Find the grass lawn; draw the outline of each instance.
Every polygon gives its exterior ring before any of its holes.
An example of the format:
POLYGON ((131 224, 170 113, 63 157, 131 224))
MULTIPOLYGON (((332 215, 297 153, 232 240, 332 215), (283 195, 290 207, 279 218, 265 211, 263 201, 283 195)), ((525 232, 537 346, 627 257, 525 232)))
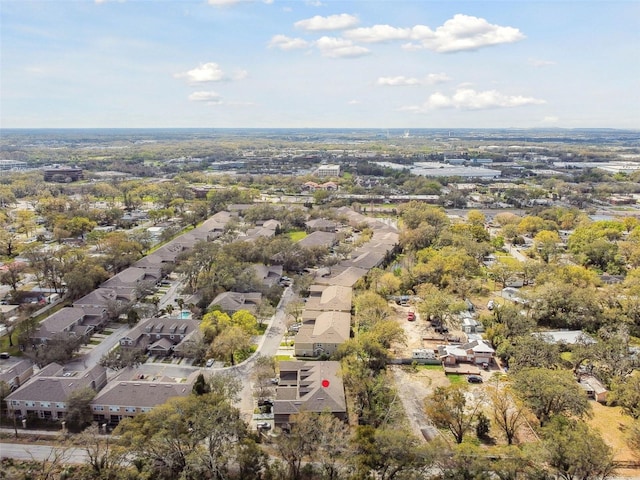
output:
POLYGON ((288 361, 292 359, 293 358, 289 355, 276 355, 276 357, 275 357, 277 361, 288 361))
POLYGON ((110 335, 114 333, 114 331, 110 329, 105 329, 101 332, 105 335, 110 335))
POLYGON ((303 230, 293 230, 295 231, 288 232, 288 235, 293 242, 297 242, 297 241, 301 240, 307 236, 307 233, 303 230))
POLYGON ((22 356, 22 353, 17 345, 17 336, 14 332, 13 341, 14 339, 14 346, 12 347, 9 346, 9 334, 0 337, 0 351, 9 353, 12 356, 22 356))
POLYGON ((633 423, 631 417, 622 414, 622 408, 605 406, 597 402, 590 402, 593 408, 593 418, 586 420, 589 425, 599 431, 606 443, 612 447, 615 459, 619 461, 634 460, 633 452, 626 443, 625 439, 626 433, 633 423))
POLYGON ((560 355, 561 359, 568 362, 571 362, 572 356, 572 352, 566 351, 568 352, 562 352, 560 355))
POLYGON ((449 380, 451 384, 457 384, 461 383, 466 382, 466 375, 456 374, 450 374, 446 376, 449 380))
POLYGON ((416 365, 416 369, 419 370, 417 371, 424 370, 445 371, 442 365, 416 365))
POLYGON ((98 345, 102 342, 98 340, 90 340, 88 343, 91 345, 98 345))

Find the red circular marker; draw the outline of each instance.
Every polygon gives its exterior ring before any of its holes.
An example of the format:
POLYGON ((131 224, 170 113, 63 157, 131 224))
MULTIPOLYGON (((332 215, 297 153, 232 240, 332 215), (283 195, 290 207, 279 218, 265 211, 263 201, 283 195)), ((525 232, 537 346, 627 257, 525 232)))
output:
POLYGON ((321 383, 322 387, 327 388, 330 384, 330 382, 328 380, 324 379, 321 383))

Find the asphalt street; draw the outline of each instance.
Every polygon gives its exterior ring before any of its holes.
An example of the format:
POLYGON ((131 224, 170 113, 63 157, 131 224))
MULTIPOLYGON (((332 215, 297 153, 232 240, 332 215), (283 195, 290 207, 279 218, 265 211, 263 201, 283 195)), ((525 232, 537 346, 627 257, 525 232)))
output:
POLYGON ((65 463, 85 463, 87 460, 87 455, 85 451, 79 448, 57 447, 46 445, 20 444, 4 443, 0 443, 0 458, 11 458, 23 460, 30 460, 41 461, 53 459, 56 454, 61 456, 65 463))

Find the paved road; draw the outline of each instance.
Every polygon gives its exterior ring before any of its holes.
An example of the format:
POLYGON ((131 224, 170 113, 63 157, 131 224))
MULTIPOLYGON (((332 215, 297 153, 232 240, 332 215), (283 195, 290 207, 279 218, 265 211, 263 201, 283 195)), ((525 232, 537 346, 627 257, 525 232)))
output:
MULTIPOLYGON (((247 421, 251 421, 255 403, 253 395, 253 383, 252 379, 253 367, 258 354, 266 356, 274 356, 277 352, 286 329, 286 315, 285 311, 287 304, 296 298, 292 288, 288 286, 285 290, 275 313, 272 317, 254 355, 240 364, 231 367, 217 368, 207 368, 184 365, 162 364, 145 364, 140 367, 141 372, 151 375, 183 378, 198 370, 214 373, 221 372, 229 372, 239 379, 243 388, 240 394, 240 400, 236 406, 240 409, 243 416, 247 421)), ((0 443, 0 458, 6 457, 29 460, 45 460, 51 456, 55 447, 39 445, 0 443)), ((109 351, 130 327, 123 325, 118 328, 98 345, 70 365, 80 369, 95 364, 103 354, 109 351)), ((87 460, 85 452, 77 448, 57 449, 64 452, 66 463, 83 463, 87 460)))
POLYGON ((6 443, 2 442, 0 445, 0 458, 11 458, 23 460, 33 460, 40 461, 53 459, 56 454, 62 457, 64 463, 86 463, 87 459, 87 455, 85 451, 77 448, 55 447, 46 445, 18 444, 6 443))
POLYGON ((251 420, 255 405, 255 400, 253 396, 253 383, 252 379, 253 367, 258 354, 268 357, 275 356, 280 346, 281 341, 286 329, 286 314, 285 310, 288 303, 294 299, 295 295, 291 287, 287 287, 264 335, 263 336, 255 354, 244 362, 234 367, 230 367, 221 369, 215 369, 212 371, 229 371, 237 374, 237 378, 242 382, 243 388, 240 394, 240 400, 237 406, 245 419, 251 420))
POLYGON ((112 324, 109 328, 114 332, 105 338, 98 344, 94 346, 87 353, 81 354, 72 362, 65 365, 68 368, 72 370, 76 369, 81 370, 92 367, 97 364, 104 354, 108 353, 113 348, 114 348, 121 338, 130 328, 129 326, 125 325, 112 324))

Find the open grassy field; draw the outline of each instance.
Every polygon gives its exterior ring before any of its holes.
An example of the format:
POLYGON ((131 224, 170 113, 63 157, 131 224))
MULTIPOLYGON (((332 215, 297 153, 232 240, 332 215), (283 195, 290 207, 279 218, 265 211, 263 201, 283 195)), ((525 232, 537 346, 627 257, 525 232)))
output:
MULTIPOLYGON (((611 407, 602 405, 597 402, 591 402, 593 409, 593 417, 587 421, 591 426, 599 431, 606 443, 612 447, 616 461, 631 461, 636 460, 631 450, 626 443, 626 433, 632 424, 632 418, 623 414, 621 407, 611 407)), ((638 473, 640 479, 640 470, 638 473)))
POLYGON ((300 240, 301 240, 307 236, 307 233, 303 230, 296 230, 294 231, 288 232, 288 235, 294 243, 300 240))

